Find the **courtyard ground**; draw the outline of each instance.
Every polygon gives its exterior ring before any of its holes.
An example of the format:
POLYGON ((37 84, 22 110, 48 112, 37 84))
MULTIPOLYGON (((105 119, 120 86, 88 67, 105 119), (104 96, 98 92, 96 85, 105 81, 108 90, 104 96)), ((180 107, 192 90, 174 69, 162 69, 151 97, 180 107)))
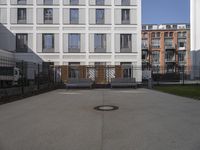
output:
POLYGON ((0 150, 200 150, 200 101, 196 101, 192 99, 181 97, 146 89, 105 89, 83 90, 61 90, 57 90, 0 106, 0 150), (93 108, 102 104, 119 106, 118 110, 106 112, 95 111, 93 108))

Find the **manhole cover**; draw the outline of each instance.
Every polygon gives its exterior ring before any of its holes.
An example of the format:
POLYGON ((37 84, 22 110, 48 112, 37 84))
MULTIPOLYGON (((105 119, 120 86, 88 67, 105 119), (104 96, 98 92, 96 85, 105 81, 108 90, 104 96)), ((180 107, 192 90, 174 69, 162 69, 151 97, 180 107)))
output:
POLYGON ((95 110, 102 111, 113 111, 118 109, 120 108, 116 106, 106 105, 101 105, 103 106, 98 106, 94 108, 95 110))

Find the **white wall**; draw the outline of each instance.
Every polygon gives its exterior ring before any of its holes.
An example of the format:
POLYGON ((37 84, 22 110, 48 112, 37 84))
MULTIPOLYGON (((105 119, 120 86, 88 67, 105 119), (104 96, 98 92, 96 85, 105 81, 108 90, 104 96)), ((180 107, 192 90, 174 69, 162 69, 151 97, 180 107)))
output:
POLYGON ((194 79, 199 77, 200 75, 198 70, 200 67, 200 8, 200 1, 198 0, 191 0, 191 10, 190 8, 191 14, 190 13, 191 17, 191 55, 192 65, 196 67, 193 67, 192 78, 194 79))

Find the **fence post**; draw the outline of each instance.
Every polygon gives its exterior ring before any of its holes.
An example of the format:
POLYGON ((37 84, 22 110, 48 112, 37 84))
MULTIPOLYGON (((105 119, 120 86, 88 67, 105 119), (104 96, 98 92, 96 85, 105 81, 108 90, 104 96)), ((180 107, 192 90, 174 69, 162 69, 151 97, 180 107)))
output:
POLYGON ((185 69, 184 64, 182 68, 184 69, 182 69, 183 71, 182 70, 183 76, 182 74, 183 82, 183 86, 185 83, 185 78, 184 80, 185 76, 185 69))
POLYGON ((38 63, 38 75, 37 79, 38 77, 37 86, 38 91, 40 88, 40 67, 38 63))
POLYGON ((22 96, 24 93, 24 63, 22 59, 21 66, 22 75, 21 73, 22 76, 21 77, 21 84, 22 96))

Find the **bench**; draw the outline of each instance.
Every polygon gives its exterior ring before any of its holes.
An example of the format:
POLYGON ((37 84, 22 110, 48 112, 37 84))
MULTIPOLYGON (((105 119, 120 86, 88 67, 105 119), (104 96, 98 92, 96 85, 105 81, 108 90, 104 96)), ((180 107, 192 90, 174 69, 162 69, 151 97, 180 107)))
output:
POLYGON ((66 88, 74 87, 79 88, 92 88, 93 82, 91 79, 77 79, 71 78, 71 80, 70 78, 66 84, 66 88))
POLYGON ((116 87, 132 87, 137 88, 137 84, 135 78, 115 78, 111 79, 111 88, 116 87))

